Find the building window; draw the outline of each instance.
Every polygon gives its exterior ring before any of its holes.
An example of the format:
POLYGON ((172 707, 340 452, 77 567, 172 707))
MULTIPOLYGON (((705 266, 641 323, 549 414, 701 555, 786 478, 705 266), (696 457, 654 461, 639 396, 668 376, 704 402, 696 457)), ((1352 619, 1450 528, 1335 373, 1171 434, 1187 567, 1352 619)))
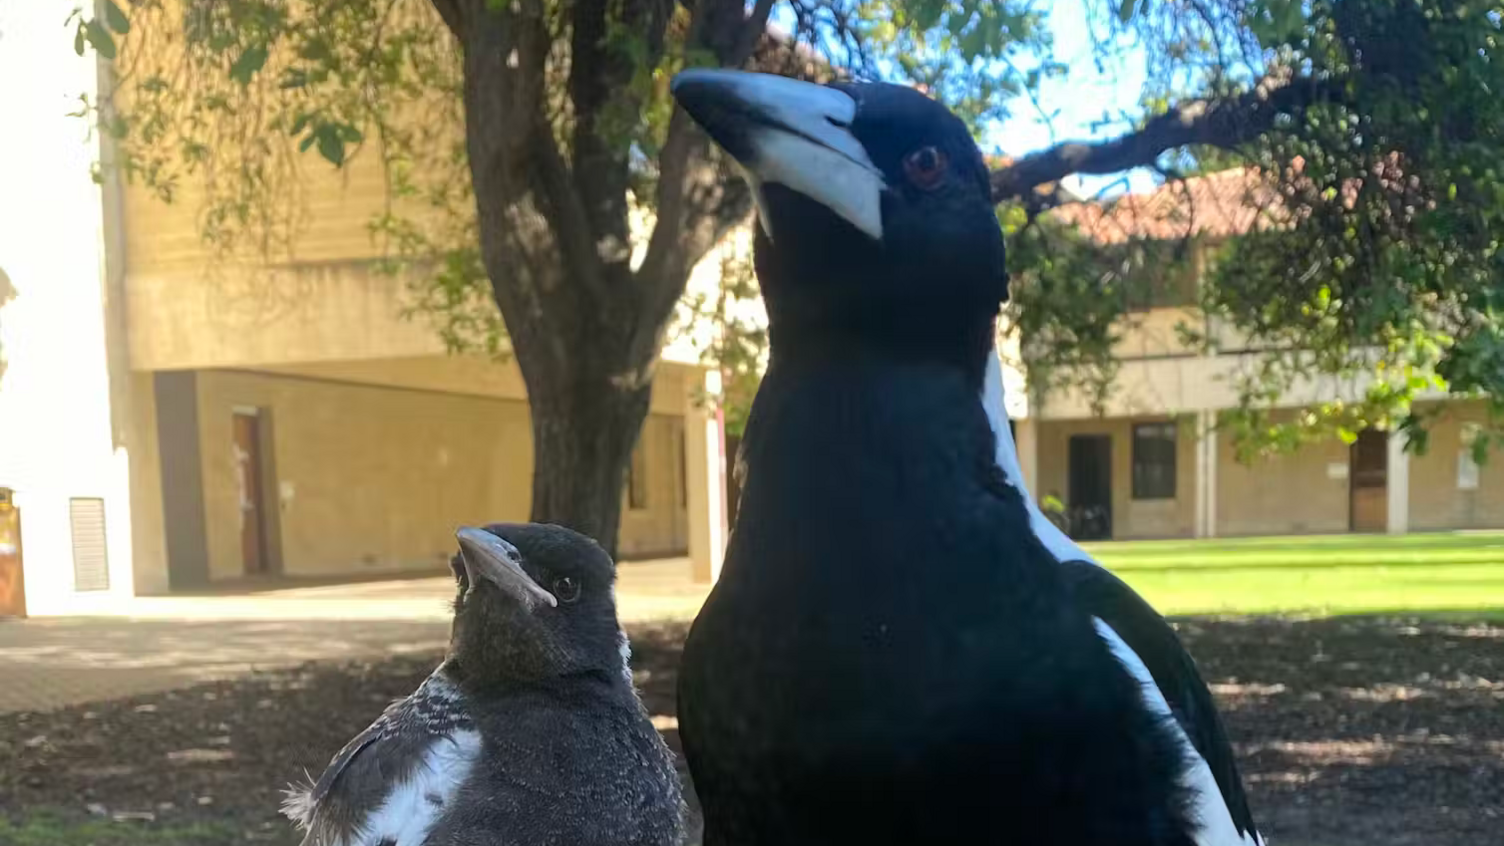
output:
POLYGON ((1177 428, 1175 422, 1135 424, 1132 433, 1132 498, 1137 499, 1173 499, 1176 495, 1177 428))
POLYGON ((645 442, 646 431, 644 430, 632 452, 628 470, 628 507, 632 510, 643 510, 649 507, 647 461, 645 442))

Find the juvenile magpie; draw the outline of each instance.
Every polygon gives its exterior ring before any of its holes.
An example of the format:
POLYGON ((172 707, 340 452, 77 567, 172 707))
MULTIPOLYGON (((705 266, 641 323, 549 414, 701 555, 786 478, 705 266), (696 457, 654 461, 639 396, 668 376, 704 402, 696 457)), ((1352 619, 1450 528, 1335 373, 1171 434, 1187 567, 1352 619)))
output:
POLYGON ((722 573, 685 646, 679 692, 681 738, 705 815, 706 846, 797 844, 1058 844, 1062 846, 1238 846, 1259 843, 1229 744, 1208 690, 1170 626, 1122 582, 1090 560, 1031 505, 1009 435, 994 340, 995 320, 1007 293, 1005 253, 982 156, 960 119, 913 89, 876 83, 817 85, 756 74, 696 69, 679 74, 671 88, 680 105, 742 166, 758 202, 754 260, 769 316, 771 363, 755 401, 738 459, 743 498, 722 573))
POLYGON ((627 664, 627 641, 616 620, 613 563, 603 549, 587 537, 555 525, 509 524, 458 530, 460 552, 451 562, 458 585, 449 651, 444 661, 409 698, 396 702, 338 753, 317 782, 292 788, 282 810, 307 832, 302 846, 527 846, 538 844, 589 844, 593 846, 673 846, 681 840, 682 790, 671 756, 636 696, 627 664))

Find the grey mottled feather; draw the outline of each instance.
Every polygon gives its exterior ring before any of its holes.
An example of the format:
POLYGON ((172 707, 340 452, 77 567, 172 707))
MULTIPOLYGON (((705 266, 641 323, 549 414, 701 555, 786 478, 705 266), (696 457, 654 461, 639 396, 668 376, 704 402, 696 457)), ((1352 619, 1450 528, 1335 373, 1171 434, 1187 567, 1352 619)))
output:
POLYGON ((359 834, 363 821, 382 805, 393 786, 410 778, 432 744, 474 727, 460 690, 446 675, 442 664, 413 694, 390 705, 374 723, 344 746, 314 784, 290 787, 282 811, 307 831, 303 846, 321 846, 345 843, 359 834))

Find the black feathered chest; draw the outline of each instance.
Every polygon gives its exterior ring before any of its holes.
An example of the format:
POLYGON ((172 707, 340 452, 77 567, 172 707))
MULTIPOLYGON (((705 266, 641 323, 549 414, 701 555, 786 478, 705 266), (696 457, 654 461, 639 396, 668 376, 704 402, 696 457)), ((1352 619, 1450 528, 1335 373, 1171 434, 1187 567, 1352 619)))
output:
MULTIPOLYGON (((1033 536, 1020 495, 1000 480, 978 387, 962 370, 948 365, 853 359, 816 366, 772 369, 759 394, 744 442, 745 487, 723 574, 686 642, 680 689, 681 733, 707 816, 707 843, 718 842, 1025 842, 994 835, 980 813, 1058 803, 1078 811, 1091 808, 1088 786, 1155 775, 1144 788, 1165 795, 1168 769, 1162 739, 1147 722, 1136 689, 1097 637, 1090 618, 1072 602, 1057 563, 1033 536), (1143 749, 1105 762, 1099 750, 1135 744, 1143 749)), ((1127 822, 1120 834, 1171 816, 1166 803, 1132 807, 1131 790, 1115 801, 1127 822)), ((1125 821, 1105 812, 1089 824, 1113 826, 1125 821)))
POLYGON ((760 696, 795 695, 801 711, 822 706, 837 712, 859 702, 872 714, 881 702, 892 715, 935 716, 993 705, 985 699, 1011 693, 979 690, 974 674, 1017 664, 1023 657, 1018 641, 1077 624, 1062 609, 1063 588, 1046 554, 1033 540, 1020 498, 997 475, 986 416, 964 371, 945 366, 855 360, 770 373, 758 398, 744 443, 745 487, 721 582, 697 625, 686 659, 690 675, 701 656, 716 655, 714 675, 756 680, 760 696))

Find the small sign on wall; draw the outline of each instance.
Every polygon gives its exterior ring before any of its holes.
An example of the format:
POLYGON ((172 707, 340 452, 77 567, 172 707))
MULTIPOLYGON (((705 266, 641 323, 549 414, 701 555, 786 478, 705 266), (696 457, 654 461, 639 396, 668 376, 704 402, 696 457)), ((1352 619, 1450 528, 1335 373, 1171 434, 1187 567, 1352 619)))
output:
POLYGON ((1326 465, 1326 474, 1328 479, 1333 480, 1347 480, 1349 477, 1349 464, 1345 462, 1331 462, 1326 465))

